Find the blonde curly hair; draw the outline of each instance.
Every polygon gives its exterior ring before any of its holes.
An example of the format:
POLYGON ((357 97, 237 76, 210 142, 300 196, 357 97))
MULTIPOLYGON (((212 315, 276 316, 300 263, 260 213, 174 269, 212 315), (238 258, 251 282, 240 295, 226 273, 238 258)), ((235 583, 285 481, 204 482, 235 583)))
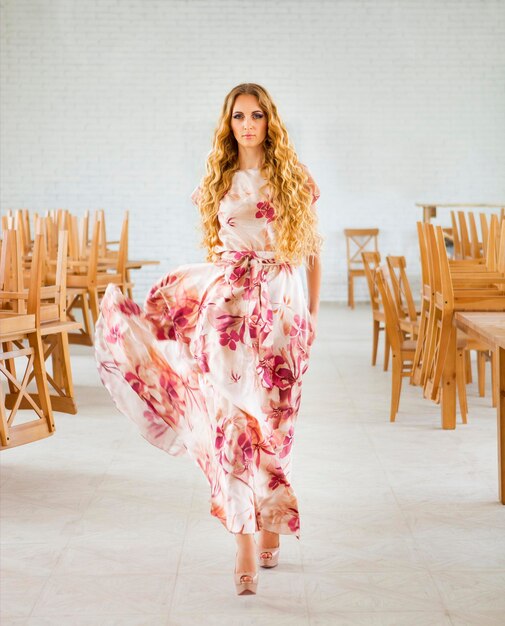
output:
POLYGON ((214 135, 213 146, 206 163, 206 174, 192 196, 199 209, 201 217, 200 229, 203 233, 201 247, 208 249, 206 261, 213 262, 218 256, 213 247, 220 245, 218 213, 220 201, 231 186, 233 175, 239 169, 238 145, 231 128, 231 117, 235 100, 241 94, 255 95, 267 119, 267 132, 263 145, 265 158, 260 172, 267 182, 261 188, 261 192, 268 184, 270 191, 270 200, 275 209, 276 218, 273 223, 275 235, 275 252, 277 260, 294 264, 309 263, 319 254, 323 240, 317 230, 317 215, 313 205, 319 197, 319 190, 307 167, 299 162, 286 128, 278 114, 276 106, 266 89, 255 83, 243 83, 233 88, 226 96, 214 135))

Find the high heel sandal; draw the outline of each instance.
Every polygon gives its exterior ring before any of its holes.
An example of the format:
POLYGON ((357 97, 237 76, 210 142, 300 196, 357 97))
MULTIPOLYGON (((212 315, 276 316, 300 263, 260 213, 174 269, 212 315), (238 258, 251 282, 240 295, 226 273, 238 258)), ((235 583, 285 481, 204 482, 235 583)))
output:
POLYGON ((235 563, 234 579, 237 595, 247 595, 256 594, 257 587, 258 583, 259 571, 254 572, 246 571, 237 572, 235 563), (243 580, 246 576, 250 579, 243 580))
POLYGON ((280 544, 275 548, 263 548, 258 545, 257 550, 260 566, 266 568, 272 568, 278 565, 279 554, 280 550, 280 544))

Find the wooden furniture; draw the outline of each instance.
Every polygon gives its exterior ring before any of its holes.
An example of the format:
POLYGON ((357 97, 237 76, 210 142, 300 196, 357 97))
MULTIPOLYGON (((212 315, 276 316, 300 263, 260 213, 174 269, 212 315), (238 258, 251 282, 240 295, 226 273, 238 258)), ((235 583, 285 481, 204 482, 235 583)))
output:
POLYGON ((125 252, 122 248, 116 259, 112 259, 112 272, 107 271, 111 265, 111 259, 100 260, 98 255, 100 222, 95 220, 88 259, 76 259, 72 264, 75 270, 70 269, 67 275, 67 285, 68 297, 67 314, 71 320, 75 321, 73 309, 78 308, 82 311, 83 327, 79 333, 72 333, 69 337, 71 343, 77 343, 87 345, 93 345, 94 326, 98 320, 100 295, 109 283, 116 283, 124 292, 126 288, 125 279, 125 252))
POLYGON ((157 265, 161 262, 157 260, 135 259, 129 259, 129 211, 125 211, 121 235, 119 241, 107 241, 106 237, 105 216, 103 209, 95 213, 95 221, 99 221, 100 225, 99 234, 99 250, 100 262, 105 263, 108 261, 114 263, 114 259, 122 256, 123 260, 123 266, 117 270, 122 272, 125 286, 124 293, 131 299, 133 299, 132 289, 133 285, 131 278, 131 271, 140 269, 146 265, 157 265), (114 250, 109 247, 114 244, 119 244, 119 250, 114 250))
POLYGON ((419 313, 416 308, 410 285, 406 271, 406 261, 404 256, 397 256, 387 255, 386 260, 389 270, 392 288, 401 329, 413 339, 417 337, 419 330, 419 322, 418 317, 419 313))
POLYGON ((392 386, 390 412, 390 421, 394 423, 399 406, 401 391, 403 377, 410 377, 412 370, 412 364, 415 352, 415 341, 411 340, 406 340, 400 327, 400 321, 396 309, 393 296, 387 281, 387 277, 388 271, 386 266, 382 266, 377 269, 376 276, 376 281, 383 305, 385 316, 385 330, 388 337, 391 348, 392 358, 392 386))
MULTIPOLYGON (((505 272, 486 271, 481 268, 477 271, 467 267, 465 271, 460 271, 457 265, 454 269, 449 263, 445 249, 442 243, 443 236, 440 227, 437 227, 437 240, 440 263, 441 278, 443 287, 443 297, 449 312, 449 317, 444 326, 443 348, 440 352, 442 368, 441 383, 441 398, 442 428, 447 429, 455 429, 455 391, 453 381, 455 368, 456 334, 453 324, 453 320, 455 312, 476 311, 488 311, 501 312, 505 311, 505 272)), ((492 350, 493 346, 487 343, 487 347, 492 350)), ((505 254, 505 245, 501 254, 505 254)), ((501 231, 505 233, 505 225, 501 231)), ((501 259, 497 266, 501 267, 501 259)))
MULTIPOLYGON (((381 305, 380 294, 377 287, 376 278, 376 272, 381 260, 380 253, 375 251, 363 252, 362 256, 365 273, 370 296, 370 300, 372 312, 373 334, 372 357, 372 364, 374 367, 376 363, 379 335, 380 331, 385 331, 385 315, 381 305)), ((387 333, 384 332, 384 371, 387 371, 390 351, 390 346, 387 333)))
POLYGON ((499 498, 501 504, 505 504, 505 379, 505 311, 503 312, 457 312, 454 317, 454 325, 466 333, 493 346, 497 357, 497 377, 499 390, 498 394, 497 413, 498 468, 499 498))
POLYGON ((430 222, 431 218, 437 217, 437 209, 442 208, 462 209, 475 208, 475 209, 486 208, 500 209, 502 212, 505 211, 505 202, 501 204, 470 204, 448 203, 435 203, 431 202, 429 203, 416 203, 415 206, 422 208, 423 216, 423 222, 430 222))
POLYGON ((0 449, 6 449, 41 439, 51 435, 55 429, 44 359, 44 353, 40 331, 40 309, 39 304, 41 284, 43 235, 39 234, 35 235, 32 258, 30 280, 27 297, 24 291, 10 291, 4 288, 14 274, 22 281, 22 273, 16 265, 16 249, 21 243, 18 232, 14 230, 3 230, 0 268, 0 299, 3 304, 10 304, 12 309, 4 308, 0 309, 0 340, 2 348, 0 355, 0 372, 7 381, 8 392, 15 399, 11 406, 7 407, 2 389, 0 384, 0 449), (24 405, 35 412, 35 419, 16 423, 19 411, 24 405), (20 379, 17 374, 16 359, 27 359, 26 367, 20 379), (29 394, 27 387, 32 371, 36 382, 37 394, 29 394), (28 346, 23 345, 23 340, 27 340, 28 346))
POLYGON ((377 238, 378 240, 379 229, 374 228, 372 229, 345 229, 344 234, 346 238, 347 264, 348 298, 348 306, 354 309, 354 280, 356 277, 365 276, 365 272, 362 260, 362 253, 366 251, 368 246, 373 245, 373 249, 376 253, 378 250, 377 238))

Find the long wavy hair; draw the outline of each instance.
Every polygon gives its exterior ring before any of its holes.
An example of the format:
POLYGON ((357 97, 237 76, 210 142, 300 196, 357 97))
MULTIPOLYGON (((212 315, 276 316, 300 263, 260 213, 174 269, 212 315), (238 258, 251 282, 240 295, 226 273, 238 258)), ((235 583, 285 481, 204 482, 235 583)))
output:
POLYGON ((233 175, 239 169, 238 146, 231 127, 231 118, 236 98, 242 94, 255 95, 267 119, 267 132, 263 145, 265 158, 260 172, 266 181, 259 192, 269 187, 269 198, 275 210, 274 230, 275 234, 275 254, 278 261, 299 264, 305 262, 311 265, 312 257, 319 254, 323 239, 317 231, 317 214, 310 207, 315 200, 314 185, 306 167, 299 162, 286 128, 278 114, 276 106, 266 89, 255 83, 244 83, 233 88, 226 96, 214 135, 213 144, 206 163, 206 173, 200 184, 198 203, 201 219, 200 228, 203 232, 201 246, 207 249, 207 262, 218 259, 213 247, 220 244, 218 213, 220 201, 231 186, 233 175))

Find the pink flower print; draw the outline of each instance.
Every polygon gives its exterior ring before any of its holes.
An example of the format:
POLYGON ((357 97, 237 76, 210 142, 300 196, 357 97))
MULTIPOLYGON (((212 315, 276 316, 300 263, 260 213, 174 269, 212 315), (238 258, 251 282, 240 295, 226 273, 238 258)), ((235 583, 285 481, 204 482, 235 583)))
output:
POLYGON ((188 324, 188 317, 194 310, 194 303, 190 301, 191 306, 183 306, 177 309, 173 317, 174 323, 176 327, 183 328, 188 324))
POLYGON ((281 485, 287 485, 289 484, 286 479, 284 472, 280 468, 270 469, 269 467, 269 471, 271 476, 268 486, 271 490, 275 490, 277 488, 281 485))
POLYGON ((231 330, 230 334, 226 332, 221 333, 219 341, 220 345, 224 346, 228 346, 231 350, 236 350, 237 344, 240 340, 240 336, 235 330, 231 330))
POLYGON ((176 388, 177 386, 177 381, 175 377, 170 375, 170 371, 166 371, 161 374, 159 379, 159 383, 161 387, 168 395, 171 400, 174 401, 178 400, 178 393, 176 388))
POLYGON ((239 382, 242 377, 239 373, 231 372, 230 377, 231 381, 235 383, 239 382))
POLYGON ((256 467, 259 468, 261 461, 261 454, 273 455, 276 453, 271 449, 271 445, 270 440, 264 439, 260 441, 257 441, 253 444, 255 461, 256 467))
POLYGON ((284 390, 290 388, 296 382, 296 378, 291 370, 287 366, 283 357, 277 354, 274 359, 272 377, 272 382, 274 386, 284 390))
POLYGON ((237 282, 243 277, 247 270, 245 267, 241 266, 235 266, 230 274, 230 278, 232 282, 237 282))
POLYGON ((202 372, 207 373, 211 370, 210 369, 208 363, 208 354, 202 351, 201 353, 195 355, 194 357, 202 372))
POLYGON ((292 446, 294 433, 294 429, 293 426, 291 426, 288 433, 284 438, 282 446, 282 449, 279 455, 280 458, 283 458, 288 455, 290 451, 292 446))
POLYGON ((304 336, 309 330, 308 320, 303 318, 298 314, 294 314, 294 323, 290 331, 290 337, 304 336))
POLYGON ((148 428, 151 435, 155 438, 161 437, 166 431, 168 427, 167 423, 162 419, 155 413, 149 410, 143 411, 143 416, 146 420, 148 424, 148 428))
POLYGON ((263 202, 258 202, 256 206, 258 210, 255 215, 256 218, 266 218, 268 223, 274 221, 274 207, 267 201, 263 202))
POLYGON ((125 380, 129 383, 133 390, 145 401, 148 406, 150 410, 156 413, 156 410, 153 404, 153 400, 150 389, 149 385, 136 374, 133 372, 126 372, 125 376, 125 380))
POLYGON ((282 420, 291 419, 294 413, 294 410, 292 406, 276 406, 271 402, 269 407, 264 407, 263 410, 266 414, 268 420, 272 422, 272 427, 274 430, 278 428, 282 420))
POLYGON ((242 432, 239 436, 237 440, 237 445, 241 448, 242 452, 243 462, 245 466, 248 466, 253 457, 253 448, 251 440, 247 433, 242 432))
POLYGON ((219 450, 223 447, 225 440, 225 436, 224 432, 221 427, 218 426, 216 430, 215 447, 219 450))
POLYGON ((106 341, 109 343, 117 343, 122 337, 122 335, 119 329, 119 324, 115 324, 109 328, 109 330, 106 336, 106 341))
POLYGON ((127 298, 119 304, 119 308, 122 313, 129 317, 132 315, 140 315, 142 311, 141 307, 136 303, 132 300, 127 298))
POLYGON ((293 517, 292 516, 288 522, 288 524, 289 528, 294 532, 298 531, 300 527, 300 522, 299 515, 297 512, 293 517))
POLYGON ((269 352, 265 357, 260 360, 257 366, 256 370, 261 380, 263 386, 269 389, 273 388, 273 374, 274 356, 272 352, 269 352))

